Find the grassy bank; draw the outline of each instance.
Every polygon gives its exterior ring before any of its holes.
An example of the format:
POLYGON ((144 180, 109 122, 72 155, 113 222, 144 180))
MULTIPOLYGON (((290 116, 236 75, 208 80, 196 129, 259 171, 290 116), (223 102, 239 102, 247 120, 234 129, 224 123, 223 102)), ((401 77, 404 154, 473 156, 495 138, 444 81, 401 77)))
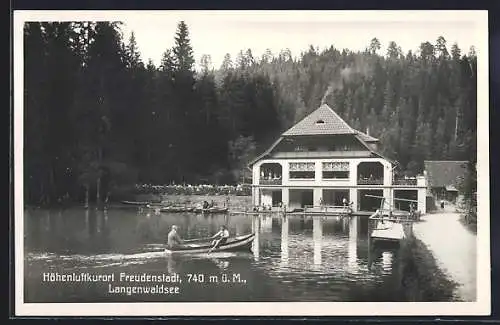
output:
POLYGON ((470 231, 475 234, 477 234, 477 223, 475 222, 470 222, 467 217, 466 215, 461 215, 460 218, 460 222, 470 231))
POLYGON ((450 279, 439 267, 433 255, 423 242, 415 238, 411 238, 403 245, 401 256, 403 268, 403 275, 402 284, 405 296, 407 301, 457 301, 459 300, 454 293, 458 284, 450 279))

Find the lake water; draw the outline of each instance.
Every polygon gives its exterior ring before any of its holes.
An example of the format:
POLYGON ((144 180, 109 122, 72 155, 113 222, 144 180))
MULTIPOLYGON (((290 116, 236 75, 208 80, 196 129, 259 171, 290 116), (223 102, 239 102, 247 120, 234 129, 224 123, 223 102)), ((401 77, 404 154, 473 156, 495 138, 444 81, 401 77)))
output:
POLYGON ((403 286, 405 274, 398 248, 372 248, 368 242, 368 221, 366 217, 253 216, 240 214, 205 215, 188 213, 156 213, 152 210, 133 207, 113 207, 106 211, 78 208, 59 210, 26 209, 24 217, 25 235, 24 294, 26 302, 53 302, 194 301, 215 301, 220 302, 243 301, 404 301, 406 296, 403 286), (163 250, 167 233, 173 224, 179 225, 179 234, 185 239, 210 236, 223 224, 228 225, 231 234, 238 235, 256 231, 253 252, 200 254, 193 256, 166 256, 163 250), (57 275, 81 275, 100 277, 99 281, 61 281, 50 281, 57 275), (127 281, 131 275, 144 276, 136 282, 127 281), (151 281, 152 276, 160 277, 163 282, 151 281), (170 282, 178 275, 182 282, 170 282))

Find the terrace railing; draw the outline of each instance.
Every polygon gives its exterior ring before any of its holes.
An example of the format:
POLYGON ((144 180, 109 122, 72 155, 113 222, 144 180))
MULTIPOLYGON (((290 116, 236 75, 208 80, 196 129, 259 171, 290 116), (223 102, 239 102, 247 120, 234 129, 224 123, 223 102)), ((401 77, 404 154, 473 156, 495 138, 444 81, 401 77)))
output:
POLYGON ((280 178, 269 179, 267 178, 260 178, 259 183, 261 185, 281 185, 282 183, 282 179, 280 178))
POLYGON ((303 209, 304 214, 305 213, 322 213, 343 214, 351 214, 352 212, 352 208, 350 205, 346 206, 323 205, 316 206, 310 205, 305 205, 303 209))
POLYGON ((374 179, 362 178, 358 178, 358 185, 383 185, 383 179, 381 178, 374 179))
POLYGON ((411 186, 416 186, 417 184, 417 179, 415 178, 403 178, 399 179, 393 179, 393 185, 411 186))

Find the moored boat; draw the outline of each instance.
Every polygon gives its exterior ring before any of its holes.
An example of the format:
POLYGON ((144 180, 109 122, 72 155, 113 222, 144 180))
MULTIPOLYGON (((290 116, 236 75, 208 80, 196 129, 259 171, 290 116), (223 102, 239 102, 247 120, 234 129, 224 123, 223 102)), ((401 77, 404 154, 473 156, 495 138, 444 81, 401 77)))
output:
POLYGON ((161 207, 159 210, 162 212, 183 213, 181 212, 192 212, 194 208, 192 207, 174 206, 168 206, 166 207, 161 207))
POLYGON ((174 249, 165 249, 166 254, 192 254, 220 252, 238 252, 251 251, 252 243, 255 237, 255 233, 245 235, 239 236, 229 238, 226 243, 222 244, 217 248, 211 250, 212 246, 211 243, 212 239, 210 238, 198 239, 185 241, 185 243, 179 246, 174 249))
POLYGON ((193 212, 200 213, 226 213, 228 212, 228 208, 226 207, 213 207, 204 209, 199 207, 193 209, 193 212))
POLYGON ((120 202, 123 204, 131 205, 142 206, 146 206, 150 204, 150 202, 142 201, 130 201, 124 200, 120 202))

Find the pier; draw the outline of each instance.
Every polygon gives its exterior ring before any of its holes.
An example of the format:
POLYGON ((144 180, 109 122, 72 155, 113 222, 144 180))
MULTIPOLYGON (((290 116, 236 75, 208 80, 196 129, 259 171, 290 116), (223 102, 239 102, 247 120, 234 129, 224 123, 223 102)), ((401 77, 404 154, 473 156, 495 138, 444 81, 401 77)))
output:
POLYGON ((420 211, 413 210, 412 205, 418 201, 405 199, 393 199, 396 201, 401 201, 410 202, 410 211, 398 210, 394 210, 390 204, 388 208, 384 207, 387 202, 385 197, 369 195, 372 197, 381 199, 380 208, 375 211, 369 218, 369 241, 374 244, 378 242, 395 243, 399 244, 403 240, 413 235, 413 222, 420 220, 421 215, 420 211))

